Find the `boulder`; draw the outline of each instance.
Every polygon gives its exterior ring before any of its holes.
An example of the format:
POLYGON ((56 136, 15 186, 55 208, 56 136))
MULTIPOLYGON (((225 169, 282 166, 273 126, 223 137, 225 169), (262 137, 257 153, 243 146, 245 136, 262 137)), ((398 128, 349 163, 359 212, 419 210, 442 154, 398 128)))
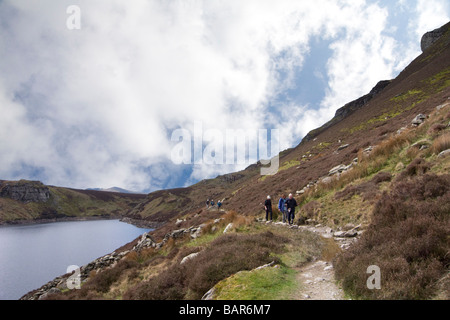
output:
POLYGON ((368 154, 372 152, 373 150, 373 146, 370 146, 363 150, 364 153, 368 154))
POLYGON ((351 145, 347 144, 343 144, 345 145, 341 145, 340 148, 339 146, 337 150, 340 151, 349 147, 351 145))
POLYGON ((446 150, 441 152, 438 156, 439 158, 443 158, 449 155, 450 155, 450 149, 448 149, 446 150))
POLYGON ((195 253, 193 253, 183 258, 180 263, 182 265, 188 261, 198 256, 199 254, 199 252, 195 253))
POLYGON ((224 233, 224 234, 228 232, 233 228, 233 224, 231 223, 229 223, 226 227, 223 233, 224 233))
POLYGON ((427 116, 423 114, 421 114, 417 115, 412 121, 411 124, 414 126, 418 126, 424 123, 427 118, 427 116))
POLYGON ((417 142, 412 145, 411 146, 411 147, 416 148, 422 150, 423 150, 424 147, 429 148, 432 144, 432 142, 426 139, 423 139, 417 142))
POLYGON ((342 171, 346 170, 347 166, 342 164, 333 168, 329 171, 329 176, 332 176, 339 173, 344 172, 342 171))

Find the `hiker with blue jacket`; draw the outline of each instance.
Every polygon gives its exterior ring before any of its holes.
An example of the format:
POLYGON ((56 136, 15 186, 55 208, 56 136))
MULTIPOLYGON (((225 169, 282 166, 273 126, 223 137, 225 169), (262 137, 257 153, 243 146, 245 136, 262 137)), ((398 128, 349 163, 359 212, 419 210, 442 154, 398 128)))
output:
POLYGON ((295 209, 298 205, 292 194, 289 194, 289 198, 290 199, 286 200, 288 215, 289 224, 292 225, 294 221, 295 215, 295 209))
POLYGON ((279 198, 278 207, 279 210, 282 214, 282 222, 285 223, 288 221, 287 209, 286 204, 286 196, 284 193, 280 199, 279 198))

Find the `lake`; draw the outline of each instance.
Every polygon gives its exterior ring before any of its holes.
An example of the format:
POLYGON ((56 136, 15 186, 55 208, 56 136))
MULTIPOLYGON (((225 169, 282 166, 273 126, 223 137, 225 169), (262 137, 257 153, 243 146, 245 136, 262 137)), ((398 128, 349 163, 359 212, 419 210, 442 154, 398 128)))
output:
POLYGON ((82 266, 101 256, 112 252, 123 245, 133 240, 140 235, 150 230, 141 228, 115 220, 97 220, 95 221, 77 221, 0 227, 0 300, 7 300, 18 299, 28 292, 38 288, 57 277, 66 273, 68 267, 72 265, 82 266))

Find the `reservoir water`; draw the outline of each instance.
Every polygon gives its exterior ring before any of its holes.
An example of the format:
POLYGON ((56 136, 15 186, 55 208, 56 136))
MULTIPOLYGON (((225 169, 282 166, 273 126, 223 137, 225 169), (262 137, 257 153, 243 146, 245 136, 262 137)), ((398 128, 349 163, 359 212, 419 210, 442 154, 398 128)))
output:
POLYGON ((123 245, 133 240, 140 235, 150 230, 140 228, 115 220, 98 220, 94 221, 76 221, 29 225, 12 226, 0 227, 0 300, 18 299, 29 291, 36 289, 58 276, 65 274, 69 266, 73 265, 82 266, 101 256, 112 252, 123 245))

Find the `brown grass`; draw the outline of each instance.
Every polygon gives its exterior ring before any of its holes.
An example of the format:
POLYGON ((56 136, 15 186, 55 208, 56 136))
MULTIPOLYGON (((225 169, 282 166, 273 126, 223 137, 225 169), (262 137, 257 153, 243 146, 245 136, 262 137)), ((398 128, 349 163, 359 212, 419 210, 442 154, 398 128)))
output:
POLYGON ((435 139, 432 146, 432 151, 436 154, 438 154, 443 151, 450 149, 450 133, 445 133, 447 134, 444 134, 435 139))

